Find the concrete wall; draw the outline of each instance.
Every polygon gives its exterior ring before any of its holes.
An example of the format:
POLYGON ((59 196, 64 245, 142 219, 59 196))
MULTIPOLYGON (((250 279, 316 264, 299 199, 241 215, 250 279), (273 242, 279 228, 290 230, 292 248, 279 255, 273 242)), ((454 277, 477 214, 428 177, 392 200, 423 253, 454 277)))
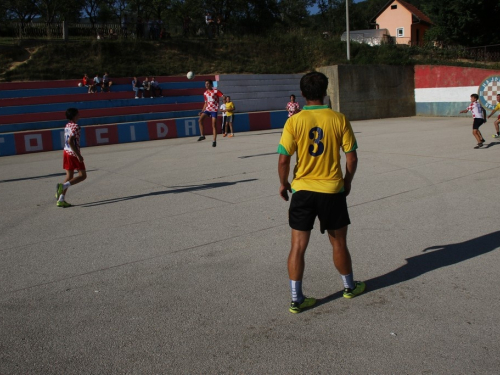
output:
POLYGON ((290 95, 294 94, 301 108, 305 105, 305 101, 301 96, 299 83, 303 74, 275 74, 259 75, 246 74, 242 75, 222 75, 218 76, 217 86, 225 95, 229 95, 235 106, 237 112, 270 111, 279 110, 284 110, 289 100, 290 95))
POLYGON ((412 67, 388 66, 369 66, 337 65, 317 69, 329 78, 328 94, 332 109, 343 113, 351 120, 362 120, 378 118, 406 117, 415 115, 414 84, 414 72, 412 67))

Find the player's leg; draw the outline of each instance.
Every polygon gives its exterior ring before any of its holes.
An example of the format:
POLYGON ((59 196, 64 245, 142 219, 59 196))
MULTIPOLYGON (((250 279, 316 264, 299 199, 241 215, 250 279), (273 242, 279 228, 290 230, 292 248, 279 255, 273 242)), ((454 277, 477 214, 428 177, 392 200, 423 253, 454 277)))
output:
POLYGON ((482 142, 482 136, 480 134, 478 129, 473 129, 473 135, 478 143, 479 144, 483 143, 482 142))
POLYGON ((234 136, 233 127, 232 117, 233 117, 232 115, 231 118, 229 122, 230 133, 230 137, 233 137, 234 136))
POLYGON ((207 115, 205 112, 202 112, 200 115, 199 120, 199 124, 200 136, 198 140, 199 141, 201 141, 205 139, 204 133, 203 122, 204 118, 208 116, 207 115))
POLYGON ((223 137, 226 137, 227 135, 227 116, 223 116, 222 119, 222 131, 223 137))
POLYGON ((496 134, 497 135, 493 135, 493 137, 498 138, 500 137, 500 131, 499 127, 500 119, 500 115, 499 117, 494 123, 496 134))
POLYGON ((341 275, 347 275, 352 274, 352 264, 351 257, 349 251, 347 247, 346 239, 347 233, 347 226, 346 226, 337 230, 328 230, 328 236, 333 249, 333 261, 336 268, 341 275))
POLYGON ((213 139, 212 147, 216 147, 217 129, 216 130, 217 123, 216 125, 217 119, 217 114, 216 112, 214 116, 213 114, 211 119, 212 123, 213 139))
POLYGON ((311 231, 303 231, 292 229, 292 233, 291 248, 288 259, 288 267, 289 281, 292 300, 289 309, 290 312, 295 313, 300 313, 305 309, 315 305, 317 299, 304 296, 302 289, 302 282, 305 265, 305 252, 309 242, 311 231))
POLYGON ((78 170, 78 176, 72 178, 68 181, 70 185, 67 187, 75 185, 83 181, 87 178, 86 170, 78 170))
POLYGON ((290 280, 298 281, 302 281, 304 272, 305 264, 305 252, 307 248, 309 242, 311 231, 303 231, 292 229, 291 243, 291 247, 288 259, 288 272, 290 280))
POLYGON ((351 256, 347 246, 346 235, 347 237, 347 226, 336 230, 328 230, 329 239, 333 249, 333 261, 336 268, 341 275, 344 286, 343 296, 349 299, 363 293, 366 287, 364 282, 354 281, 351 256))
POLYGON ((365 288, 365 283, 354 281, 351 257, 347 245, 347 233, 350 222, 347 206, 346 196, 344 192, 335 194, 321 194, 316 202, 320 224, 321 232, 327 231, 329 240, 332 246, 333 256, 333 263, 340 274, 344 285, 344 297, 351 298, 363 292, 365 288))
POLYGON ((71 167, 68 169, 66 169, 66 177, 63 184, 58 184, 57 189, 57 193, 58 197, 57 202, 57 207, 61 207, 64 208, 72 206, 66 202, 65 199, 66 194, 68 189, 70 185, 69 181, 73 178, 74 174, 74 169, 75 168, 71 167))
POLYGON ((305 266, 305 252, 307 248, 316 216, 316 212, 314 204, 314 193, 307 191, 300 191, 292 194, 289 212, 289 224, 292 229, 291 246, 287 264, 289 277, 289 281, 292 300, 289 311, 293 313, 300 313, 304 309, 313 306, 317 301, 313 298, 305 297, 302 291, 302 282, 305 266))

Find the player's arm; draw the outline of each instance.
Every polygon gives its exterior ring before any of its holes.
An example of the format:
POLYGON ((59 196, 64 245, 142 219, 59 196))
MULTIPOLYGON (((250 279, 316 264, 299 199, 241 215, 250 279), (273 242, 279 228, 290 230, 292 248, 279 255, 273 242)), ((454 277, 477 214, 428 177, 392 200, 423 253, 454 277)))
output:
POLYGON ((473 108, 472 105, 473 104, 469 105, 469 107, 466 107, 468 108, 459 112, 461 113, 466 113, 470 111, 472 111, 473 108))
POLYGON ((69 138, 69 142, 68 142, 71 149, 77 156, 78 160, 81 162, 85 161, 76 146, 76 139, 74 135, 69 138))
POLYGON ((207 104, 207 102, 205 101, 202 109, 200 113, 198 114, 200 115, 205 111, 207 104))
POLYGON ((351 185, 354 175, 356 171, 358 162, 357 153, 356 151, 352 151, 347 153, 346 154, 346 164, 344 180, 344 190, 346 194, 346 196, 349 195, 351 189, 351 185))
POLYGON ((278 167, 278 171, 280 182, 279 194, 285 201, 289 200, 288 192, 291 192, 291 186, 288 180, 289 175, 290 167, 291 156, 287 155, 280 154, 279 157, 278 167))
POLYGON ((496 114, 497 109, 494 109, 490 114, 488 117, 489 119, 495 112, 496 114))

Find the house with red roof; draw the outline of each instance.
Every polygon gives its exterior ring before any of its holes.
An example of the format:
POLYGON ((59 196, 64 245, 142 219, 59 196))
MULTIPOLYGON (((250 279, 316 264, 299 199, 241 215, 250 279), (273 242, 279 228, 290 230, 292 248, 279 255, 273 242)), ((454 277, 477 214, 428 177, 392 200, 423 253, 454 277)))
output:
POLYGON ((424 36, 427 31, 433 24, 430 18, 413 5, 403 0, 391 0, 371 19, 371 23, 376 25, 376 29, 387 29, 389 34, 396 44, 415 45, 423 45, 424 40, 424 36))

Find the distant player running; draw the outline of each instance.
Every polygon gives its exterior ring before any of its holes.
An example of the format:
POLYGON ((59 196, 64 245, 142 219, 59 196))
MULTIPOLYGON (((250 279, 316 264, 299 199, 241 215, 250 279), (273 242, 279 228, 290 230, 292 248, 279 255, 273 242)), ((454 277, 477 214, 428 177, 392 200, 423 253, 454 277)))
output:
MULTIPOLYGON (((496 138, 500 138, 500 132, 499 128, 500 118, 500 114, 497 119, 494 123, 496 134, 495 134, 491 137, 496 138)), ((500 94, 497 94, 496 99, 497 99, 497 103, 495 107, 488 117, 489 118, 498 110, 500 110, 500 94)))
POLYGON ((65 196, 68 188, 85 180, 87 176, 83 157, 80 152, 80 127, 77 123, 79 118, 79 111, 75 108, 69 108, 66 112, 66 116, 69 121, 65 128, 64 133, 65 142, 63 154, 63 167, 66 171, 66 177, 63 183, 58 183, 56 187, 56 191, 57 207, 69 207, 72 205, 65 201, 65 196), (74 171, 78 170, 78 176, 74 178, 74 171))
POLYGON ((479 96, 475 94, 470 95, 471 103, 465 110, 459 112, 462 113, 472 112, 473 122, 473 129, 472 133, 476 139, 478 143, 474 148, 477 149, 482 148, 485 141, 480 132, 479 128, 485 121, 483 110, 480 103, 478 102, 479 96))
POLYGON ((333 111, 323 104, 329 80, 323 73, 313 72, 303 76, 300 82, 300 88, 307 104, 301 112, 288 118, 284 128, 278 149, 279 156, 278 171, 280 182, 279 195, 288 202, 288 192, 293 192, 289 210, 289 224, 292 229, 291 240, 291 247, 288 259, 288 270, 292 301, 288 311, 298 313, 315 304, 317 299, 304 297, 302 290, 302 282, 305 265, 304 257, 316 217, 319 217, 321 233, 327 232, 333 251, 333 262, 342 278, 344 286, 343 297, 352 298, 364 292, 366 283, 354 281, 351 258, 346 242, 347 230, 350 221, 345 197, 350 193, 351 185, 357 166, 357 142, 350 123, 343 114, 333 111), (297 153, 292 184, 288 182, 291 157, 297 153), (344 176, 341 167, 340 148, 345 153, 346 163, 344 176))
POLYGON ((213 133, 213 140, 212 147, 216 147, 217 130, 216 129, 217 114, 219 106, 219 98, 223 97, 223 93, 217 89, 213 88, 213 80, 205 80, 205 86, 206 90, 204 94, 204 105, 202 110, 199 114, 199 122, 200 136, 197 141, 205 140, 203 125, 203 121, 206 116, 211 118, 213 133))

